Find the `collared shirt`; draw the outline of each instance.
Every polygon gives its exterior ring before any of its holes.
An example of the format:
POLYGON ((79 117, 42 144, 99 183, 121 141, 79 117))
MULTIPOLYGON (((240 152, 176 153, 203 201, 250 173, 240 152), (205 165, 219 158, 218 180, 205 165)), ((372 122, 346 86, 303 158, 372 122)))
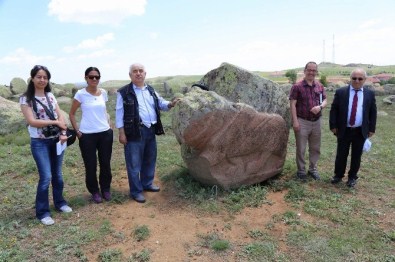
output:
MULTIPOLYGON (((139 114, 141 121, 145 126, 150 127, 152 124, 156 124, 157 120, 157 116, 155 110, 154 98, 150 94, 148 90, 146 85, 142 88, 138 88, 133 83, 133 89, 136 95, 139 107, 139 114)), ((123 121, 124 112, 123 107, 123 99, 120 93, 117 91, 116 114, 116 118, 115 122, 116 128, 122 128, 124 124, 123 121)), ((160 110, 165 111, 169 111, 168 105, 170 102, 163 99, 159 94, 155 92, 158 98, 160 110)))
MULTIPOLYGON (((355 122, 354 126, 351 127, 358 127, 362 126, 362 119, 363 107, 362 109, 363 103, 363 87, 359 89, 359 90, 357 93, 358 99, 356 115, 355 122)), ((349 100, 348 109, 347 126, 350 127, 350 125, 349 123, 351 114, 353 99, 356 91, 350 84, 349 93, 349 100)))
POLYGON ((314 80, 312 86, 308 85, 308 84, 304 79, 292 86, 289 97, 289 100, 296 100, 296 110, 297 116, 306 119, 312 119, 317 118, 321 116, 321 111, 317 116, 309 111, 314 107, 319 106, 326 98, 326 94, 323 86, 318 81, 314 80))

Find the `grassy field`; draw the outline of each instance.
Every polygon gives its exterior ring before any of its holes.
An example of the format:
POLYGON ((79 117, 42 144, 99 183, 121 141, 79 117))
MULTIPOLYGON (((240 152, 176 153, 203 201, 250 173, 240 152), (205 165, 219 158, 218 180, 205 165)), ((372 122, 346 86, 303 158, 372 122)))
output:
MULTIPOLYGON (((284 192, 284 198, 289 206, 279 214, 273 215, 265 227, 246 231, 247 238, 243 244, 232 243, 232 239, 220 239, 214 234, 199 235, 199 248, 210 251, 209 256, 189 254, 192 260, 203 261, 217 260, 222 261, 395 261, 395 152, 393 131, 395 120, 395 108, 381 103, 382 97, 377 97, 379 111, 388 113, 379 115, 376 135, 372 139, 373 145, 371 151, 363 155, 359 181, 355 189, 349 189, 343 184, 336 186, 331 185, 336 144, 335 138, 328 129, 328 109, 324 110, 322 149, 322 154, 319 166, 322 181, 302 183, 295 178, 296 167, 294 160, 295 147, 293 133, 290 132, 287 157, 283 173, 261 184, 230 191, 218 189, 213 196, 213 187, 203 186, 189 177, 180 156, 179 147, 170 129, 171 113, 165 113, 163 117, 166 135, 158 137, 159 156, 157 170, 162 183, 176 192, 175 201, 183 202, 194 210, 207 215, 220 213, 241 214, 247 208, 263 208, 268 204, 264 197, 272 192, 284 192), (280 225, 286 227, 286 239, 277 239, 274 229, 280 225), (299 216, 301 212, 307 216, 299 216)), ((91 219, 75 220, 73 215, 53 213, 58 223, 50 227, 42 226, 34 216, 34 203, 38 174, 31 154, 27 130, 0 137, 0 239, 0 261, 89 261, 85 252, 85 246, 96 246, 101 248, 95 261, 150 261, 151 249, 144 249, 128 257, 119 249, 105 249, 101 240, 109 235, 114 243, 125 237, 123 232, 116 232, 111 222, 111 215, 91 204, 86 197, 82 160, 77 143, 67 150, 64 162, 65 196, 74 210, 91 219)), ((124 173, 125 166, 122 149, 117 141, 117 130, 115 136, 112 164, 114 181, 120 181, 124 173)), ((141 224, 133 233, 136 243, 150 237, 150 228, 141 224)), ((114 198, 108 205, 121 206, 130 201, 126 193, 114 190, 114 198)), ((113 115, 115 97, 111 95, 108 109, 113 115)), ((232 221, 230 217, 228 230, 232 230, 232 221)), ((67 113, 68 105, 61 105, 67 113)))

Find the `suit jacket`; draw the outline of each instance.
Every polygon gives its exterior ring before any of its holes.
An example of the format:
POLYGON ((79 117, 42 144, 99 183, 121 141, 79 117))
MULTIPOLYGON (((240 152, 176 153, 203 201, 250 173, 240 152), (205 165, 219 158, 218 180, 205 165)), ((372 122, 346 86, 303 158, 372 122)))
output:
MULTIPOLYGON (((350 91, 351 85, 343 87, 336 90, 330 111, 329 124, 331 130, 337 127, 337 135, 339 139, 344 136, 347 125, 348 110, 349 102, 350 91)), ((362 120, 362 133, 365 139, 368 138, 369 131, 375 133, 377 114, 377 110, 375 96, 374 92, 365 87, 363 89, 363 102, 362 109, 363 107, 362 120)))

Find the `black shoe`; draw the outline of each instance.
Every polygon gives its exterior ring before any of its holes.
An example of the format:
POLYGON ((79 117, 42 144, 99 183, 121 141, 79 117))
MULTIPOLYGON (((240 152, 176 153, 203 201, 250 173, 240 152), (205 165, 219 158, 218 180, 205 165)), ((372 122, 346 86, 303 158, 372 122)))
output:
POLYGON ((296 177, 303 181, 305 181, 307 178, 306 174, 302 172, 297 172, 296 175, 296 177))
POLYGON ((349 178, 347 182, 347 186, 351 188, 352 188, 356 185, 357 181, 356 179, 350 178, 352 179, 349 178))
POLYGON ((342 181, 342 178, 340 177, 334 176, 331 181, 332 184, 337 184, 342 181))
POLYGON ((146 201, 146 200, 142 194, 137 194, 139 195, 133 196, 132 197, 136 202, 141 203, 145 203, 146 201))
POLYGON ((320 180, 321 179, 317 171, 311 171, 313 172, 309 171, 308 170, 308 175, 309 175, 315 180, 320 180))
POLYGON ((144 189, 144 191, 153 192, 158 192, 160 191, 160 187, 153 185, 152 185, 149 187, 144 189))

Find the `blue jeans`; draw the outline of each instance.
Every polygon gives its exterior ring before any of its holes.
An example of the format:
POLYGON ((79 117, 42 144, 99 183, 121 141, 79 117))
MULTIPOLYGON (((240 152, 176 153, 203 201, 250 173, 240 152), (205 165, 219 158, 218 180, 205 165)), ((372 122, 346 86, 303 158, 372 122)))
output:
POLYGON ((62 175, 62 164, 64 151, 58 156, 56 152, 56 139, 47 139, 31 138, 31 151, 37 166, 39 175, 39 179, 36 196, 36 218, 41 219, 50 216, 49 203, 49 184, 52 183, 54 207, 57 209, 67 204, 63 197, 63 189, 64 185, 62 175))
POLYGON ((152 184, 154 179, 155 169, 157 154, 157 149, 156 138, 154 130, 154 127, 148 128, 142 125, 140 128, 141 135, 141 139, 137 141, 128 141, 124 148, 125 158, 127 170, 130 192, 131 197, 135 197, 140 194, 144 189, 149 188, 152 184))

